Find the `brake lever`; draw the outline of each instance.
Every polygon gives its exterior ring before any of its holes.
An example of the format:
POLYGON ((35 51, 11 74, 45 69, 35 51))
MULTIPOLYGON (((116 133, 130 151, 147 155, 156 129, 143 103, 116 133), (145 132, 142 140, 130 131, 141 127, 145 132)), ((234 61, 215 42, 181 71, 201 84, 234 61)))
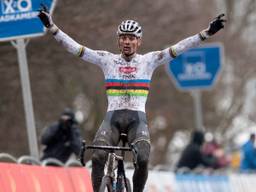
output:
POLYGON ((83 167, 84 165, 85 167, 84 156, 85 151, 86 147, 85 149, 86 143, 85 139, 84 141, 83 139, 82 144, 79 156, 79 160, 83 167))

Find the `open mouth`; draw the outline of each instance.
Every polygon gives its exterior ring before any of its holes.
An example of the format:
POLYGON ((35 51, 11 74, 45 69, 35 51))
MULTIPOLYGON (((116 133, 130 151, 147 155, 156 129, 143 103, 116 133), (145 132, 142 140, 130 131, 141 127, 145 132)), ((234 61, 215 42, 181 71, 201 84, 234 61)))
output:
POLYGON ((132 49, 129 47, 124 47, 123 50, 126 51, 130 51, 132 49))

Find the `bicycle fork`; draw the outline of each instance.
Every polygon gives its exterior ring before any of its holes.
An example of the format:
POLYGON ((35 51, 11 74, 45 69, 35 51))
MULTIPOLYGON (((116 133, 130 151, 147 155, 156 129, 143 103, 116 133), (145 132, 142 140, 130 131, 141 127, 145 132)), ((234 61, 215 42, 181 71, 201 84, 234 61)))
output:
POLYGON ((126 186, 127 189, 127 183, 125 174, 124 170, 123 157, 121 156, 119 156, 114 153, 109 153, 108 156, 107 162, 105 168, 105 175, 109 176, 112 180, 114 192, 123 192, 123 191, 126 186), (115 177, 115 171, 117 168, 117 177, 115 177))
POLYGON ((105 175, 112 177, 110 178, 115 178, 115 173, 114 171, 116 166, 115 163, 116 165, 115 160, 115 156, 117 156, 113 153, 109 153, 108 156, 108 157, 105 167, 105 175))
POLYGON ((128 189, 128 184, 126 178, 124 167, 124 164, 122 160, 118 160, 117 177, 117 187, 116 185, 117 192, 123 192, 125 188, 128 189))

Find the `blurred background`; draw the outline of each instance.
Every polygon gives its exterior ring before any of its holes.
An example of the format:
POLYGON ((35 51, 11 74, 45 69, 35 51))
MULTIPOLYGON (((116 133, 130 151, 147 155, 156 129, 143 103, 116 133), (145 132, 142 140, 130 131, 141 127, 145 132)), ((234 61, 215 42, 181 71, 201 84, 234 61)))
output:
MULTIPOLYGON (((214 137, 224 148, 225 153, 232 154, 247 139, 247 135, 255 131, 256 111, 254 105, 256 101, 256 69, 255 64, 256 60, 255 49, 256 5, 255 0, 186 0, 182 1, 174 0, 125 0, 85 0, 81 1, 73 0, 58 0, 53 15, 54 22, 65 32, 82 44, 93 49, 107 50, 118 54, 116 31, 118 24, 125 19, 133 19, 139 21, 143 28, 144 33, 142 46, 138 53, 142 54, 150 51, 162 49, 199 32, 207 27, 209 22, 220 13, 225 13, 228 21, 224 29, 207 42, 221 42, 224 47, 224 56, 222 69, 215 85, 212 89, 202 92, 203 124, 209 140, 214 137)), ((59 118, 59 114, 67 107, 73 108, 79 120, 83 137, 91 142, 106 113, 107 102, 105 93, 103 73, 97 66, 85 62, 67 52, 51 35, 47 35, 31 39, 27 47, 27 51, 37 135, 39 139, 43 128, 59 118)), ((165 67, 161 66, 154 73, 151 85, 151 90, 146 107, 152 141, 151 165, 161 164, 171 166, 177 159, 180 153, 189 140, 189 134, 195 130, 193 100, 189 92, 182 92, 178 90, 166 72, 165 67)), ((15 156, 29 154, 29 151, 19 69, 16 50, 9 42, 0 42, 0 88, 1 92, 0 101, 0 151, 9 153, 15 156)))

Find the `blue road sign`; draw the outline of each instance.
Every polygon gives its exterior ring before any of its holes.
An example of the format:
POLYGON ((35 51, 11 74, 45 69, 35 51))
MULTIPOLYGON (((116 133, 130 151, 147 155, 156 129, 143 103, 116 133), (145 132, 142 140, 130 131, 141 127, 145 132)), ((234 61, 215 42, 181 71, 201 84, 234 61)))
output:
POLYGON ((41 3, 45 4, 50 10, 51 13, 55 4, 55 0, 0 0, 0 41, 6 41, 19 38, 26 38, 36 36, 43 35, 45 31, 44 27, 40 21, 37 16, 39 8, 41 3))
POLYGON ((189 50, 176 58, 170 62, 167 66, 167 71, 171 76, 175 83, 176 87, 182 90, 201 89, 207 88, 211 88, 214 84, 216 78, 220 70, 222 61, 222 46, 219 44, 205 44, 201 47, 195 48, 189 50))

